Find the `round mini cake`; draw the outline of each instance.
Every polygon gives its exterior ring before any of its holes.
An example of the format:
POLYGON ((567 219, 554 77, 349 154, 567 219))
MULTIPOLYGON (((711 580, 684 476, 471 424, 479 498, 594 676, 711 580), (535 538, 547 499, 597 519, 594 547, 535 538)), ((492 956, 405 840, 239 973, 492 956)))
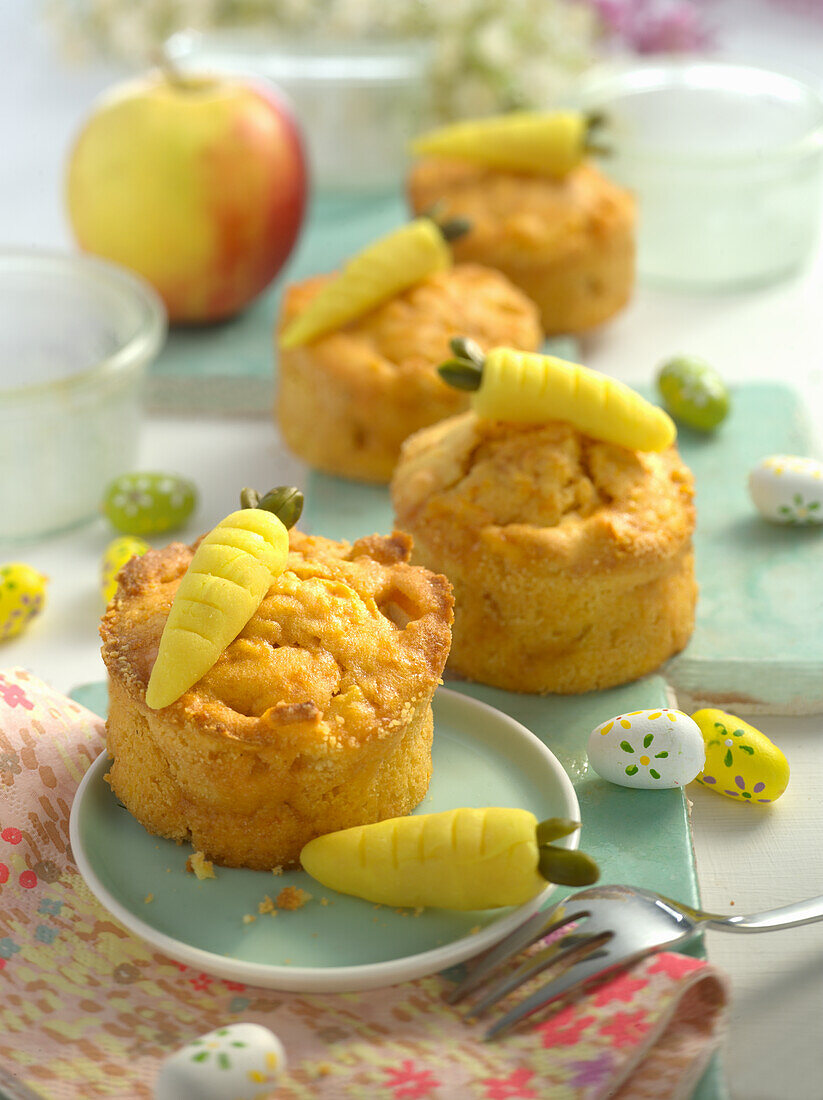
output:
POLYGON ((351 545, 291 532, 286 570, 273 581, 257 612, 204 677, 172 704, 156 711, 145 704, 146 689, 175 592, 195 549, 178 543, 133 559, 120 573, 118 590, 102 621, 103 657, 109 673, 108 750, 113 760, 107 779, 118 798, 151 833, 191 843, 209 859, 223 865, 263 869, 294 865, 304 844, 317 835, 410 812, 423 799, 431 777, 432 699, 449 651, 452 598, 447 580, 408 563, 411 542, 405 534, 364 538, 351 545))
POLYGON ((601 324, 625 306, 633 290, 635 258, 635 204, 630 194, 609 180, 589 161, 584 161, 560 178, 500 169, 440 156, 425 156, 413 164, 408 181, 408 198, 413 212, 437 207, 439 216, 447 219, 458 214, 469 222, 469 232, 450 243, 457 263, 477 263, 498 269, 538 305, 543 328, 548 335, 579 332, 601 324))
POLYGON ((659 452, 634 451, 616 444, 596 441, 565 422, 522 424, 479 418, 471 412, 421 431, 406 441, 391 487, 397 524, 414 536, 414 561, 448 575, 455 592, 455 620, 449 668, 460 676, 510 690, 535 693, 577 693, 613 686, 650 672, 685 645, 693 629, 697 592, 691 538, 695 519, 692 476, 673 446, 659 452))
MULTIPOLYGON (((276 417, 281 434, 291 450, 310 465, 333 474, 373 482, 388 482, 405 438, 417 430, 468 408, 468 396, 445 385, 434 368, 448 353, 450 339, 461 333, 472 336, 483 349, 505 343, 524 350, 536 350, 542 339, 537 307, 502 274, 474 264, 465 264, 434 273, 341 328, 301 346, 280 349, 276 417)), ((284 299, 281 329, 300 313, 332 277, 323 275, 290 287, 284 299)))

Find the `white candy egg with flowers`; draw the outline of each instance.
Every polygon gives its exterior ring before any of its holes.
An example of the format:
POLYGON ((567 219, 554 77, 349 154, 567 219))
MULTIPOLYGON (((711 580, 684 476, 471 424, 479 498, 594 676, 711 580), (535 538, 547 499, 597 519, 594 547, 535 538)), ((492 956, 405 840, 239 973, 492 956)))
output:
POLYGON ((764 458, 751 471, 749 477, 749 490, 752 501, 762 516, 770 521, 790 525, 806 525, 823 523, 823 462, 807 457, 787 455, 772 455, 764 458))
POLYGON ((254 1023, 239 1022, 226 1025, 192 1040, 173 1054, 162 1064, 155 1087, 154 1100, 264 1100, 270 1096, 286 1066, 285 1051, 279 1038, 267 1028, 254 1023))
POLYGON ((705 761, 705 747, 700 728, 688 715, 673 709, 637 710, 616 716, 600 724, 592 731, 588 743, 588 759, 592 767, 602 778, 621 786, 646 789, 661 789, 683 787, 698 775, 705 761))

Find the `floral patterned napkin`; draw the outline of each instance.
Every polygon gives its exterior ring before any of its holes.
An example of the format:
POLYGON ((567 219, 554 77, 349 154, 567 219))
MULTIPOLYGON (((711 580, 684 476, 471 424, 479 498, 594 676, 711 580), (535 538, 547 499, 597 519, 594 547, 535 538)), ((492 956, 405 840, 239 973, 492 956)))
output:
POLYGON ((606 1097, 669 1100, 689 1097, 721 1036, 727 992, 723 977, 702 961, 670 952, 651 957, 570 1005, 497 1042, 483 1043, 481 1025, 470 1025, 442 999, 461 974, 451 972, 377 991, 331 995, 281 993, 214 978, 168 959, 120 926, 94 898, 76 869, 68 842, 71 799, 84 772, 103 748, 103 721, 21 669, 0 672, 0 1095, 14 1099, 91 1100, 98 1097, 151 1098, 160 1061, 195 1036, 231 1021, 257 1022, 276 1032, 285 1045, 290 1067, 273 1094, 279 1100, 444 1100, 459 1097, 463 1100, 601 1100, 606 1097))

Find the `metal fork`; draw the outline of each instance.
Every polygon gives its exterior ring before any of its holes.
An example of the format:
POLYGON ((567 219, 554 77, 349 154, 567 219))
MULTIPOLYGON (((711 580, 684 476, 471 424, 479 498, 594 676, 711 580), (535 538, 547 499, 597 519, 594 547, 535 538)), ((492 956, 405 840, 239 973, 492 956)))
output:
POLYGON ((528 957, 517 969, 499 979, 469 1010, 468 1016, 479 1017, 524 983, 550 967, 562 966, 564 970, 514 1007, 492 1026, 484 1038, 491 1039, 553 1002, 652 953, 685 941, 704 929, 744 933, 762 932, 803 925, 823 919, 823 895, 749 916, 724 916, 703 911, 649 891, 624 885, 605 885, 584 889, 533 916, 486 954, 446 999, 454 1005, 482 986, 499 967, 533 943, 574 924, 575 928, 528 957))

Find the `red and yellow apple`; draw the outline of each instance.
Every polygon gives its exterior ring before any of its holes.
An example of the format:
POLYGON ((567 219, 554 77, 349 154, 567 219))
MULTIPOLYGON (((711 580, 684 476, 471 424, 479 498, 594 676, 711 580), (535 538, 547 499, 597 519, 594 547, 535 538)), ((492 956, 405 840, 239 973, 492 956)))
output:
POLYGON ((120 86, 101 99, 77 138, 69 156, 67 176, 67 207, 73 232, 80 248, 121 264, 144 276, 164 298, 171 322, 214 322, 236 314, 267 286, 284 265, 296 241, 303 217, 307 190, 307 173, 300 132, 288 108, 265 86, 223 75, 204 76, 159 74, 120 86))

